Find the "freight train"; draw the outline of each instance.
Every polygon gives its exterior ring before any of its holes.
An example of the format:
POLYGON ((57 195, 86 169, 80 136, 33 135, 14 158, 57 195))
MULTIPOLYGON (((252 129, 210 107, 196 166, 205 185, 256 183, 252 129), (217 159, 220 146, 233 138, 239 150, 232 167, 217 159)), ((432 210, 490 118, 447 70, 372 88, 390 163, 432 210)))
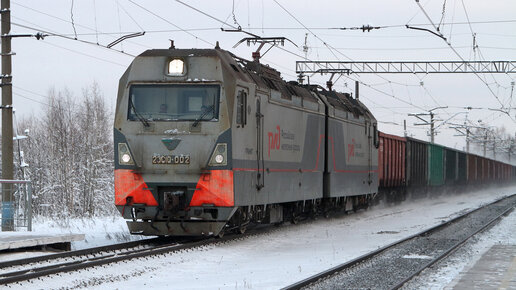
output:
POLYGON ((408 191, 417 195, 436 194, 444 190, 448 192, 463 189, 467 187, 478 187, 483 185, 508 183, 516 179, 516 167, 509 164, 439 145, 408 137, 401 137, 380 132, 379 163, 379 192, 389 200, 396 201, 404 199, 408 191))
POLYGON ((456 183, 499 178, 511 179, 514 175, 514 167, 416 140, 378 133, 376 120, 367 107, 351 95, 295 82, 285 82, 277 71, 254 60, 250 62, 218 47, 214 49, 163 49, 149 50, 136 57, 120 80, 114 124, 115 178, 115 203, 133 234, 179 236, 220 235, 230 231, 244 233, 250 223, 268 223, 295 222, 302 216, 324 214, 336 209, 352 210, 367 207, 380 191, 396 196, 408 186, 435 186, 451 182, 456 183), (437 172, 436 167, 444 164, 456 167, 451 171, 437 172), (464 175, 464 159, 476 171, 464 175))

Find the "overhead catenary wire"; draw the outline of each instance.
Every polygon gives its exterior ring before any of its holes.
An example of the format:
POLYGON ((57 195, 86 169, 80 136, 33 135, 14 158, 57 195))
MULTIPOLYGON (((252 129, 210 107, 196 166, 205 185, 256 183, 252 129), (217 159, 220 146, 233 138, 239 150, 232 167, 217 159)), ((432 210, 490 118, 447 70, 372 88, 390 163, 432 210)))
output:
MULTIPOLYGON (((117 4, 120 9, 122 9, 123 12, 139 27, 141 31, 145 31, 147 34, 147 32, 126 9, 120 4, 118 0, 117 0, 117 4)), ((130 34, 135 32, 124 32, 124 34, 130 34)))
POLYGON ((77 40, 77 33, 74 22, 73 7, 74 9, 74 0, 71 0, 70 16, 71 20, 72 27, 75 35, 75 39, 77 40))
MULTIPOLYGON (((64 35, 56 33, 40 27, 34 27, 13 22, 10 23, 14 26, 15 26, 24 28, 40 32, 47 34, 47 36, 54 36, 66 39, 75 41, 86 44, 93 45, 97 47, 100 47, 116 52, 132 57, 136 56, 125 52, 102 45, 92 42, 84 40, 78 39, 64 35)), ((17 20, 16 16, 11 18, 16 18, 17 20)), ((32 24, 30 25, 34 25, 36 24, 32 24)))
MULTIPOLYGON (((297 18, 287 9, 276 0, 274 0, 274 2, 296 21, 315 37, 323 43, 337 59, 337 60, 341 60, 339 58, 334 52, 335 51, 337 52, 344 57, 350 60, 352 60, 351 58, 338 50, 337 50, 322 39, 312 31, 297 18)), ((408 102, 402 99, 395 96, 395 94, 389 94, 377 89, 376 90, 384 94, 392 97, 407 104, 409 104, 415 107, 419 107, 421 110, 421 107, 415 105, 411 102, 408 102)), ((378 75, 381 78, 387 81, 391 84, 393 83, 382 76, 378 75)), ((366 84, 362 81, 359 81, 363 84, 366 84)), ((373 87, 368 85, 368 87, 372 88, 373 87)), ((433 97, 431 98, 435 101, 433 97)))
MULTIPOLYGON (((399 91, 397 91, 396 90, 402 90, 402 89, 394 87, 395 92, 396 91, 396 93, 392 94, 402 98, 408 100, 408 97, 401 91, 401 94, 399 94, 399 91)), ((195 33, 196 30, 193 30, 196 28, 190 28, 191 26, 190 24, 189 27, 182 30, 181 29, 173 30, 175 31, 182 31, 186 30, 191 31, 195 33)), ((318 34, 319 37, 323 38, 327 38, 318 31, 313 30, 315 31, 314 32, 318 34)), ((414 96, 417 95, 412 92, 412 98, 413 100, 408 101, 411 103, 416 99, 414 99, 414 96)), ((217 31, 215 30, 220 30, 220 27, 214 27, 210 30, 217 31)), ((384 90, 380 87, 377 88, 390 94, 388 89, 386 90, 384 90)), ((426 102, 425 100, 425 104, 431 103, 428 98, 426 102)), ((364 81, 365 79, 367 83, 371 83, 370 82, 369 80, 364 78, 364 81)), ((371 93, 371 91, 369 91, 369 94, 374 95, 375 95, 375 92, 371 93)), ((133 7, 127 7, 132 9, 128 11, 132 11, 134 10, 133 7)), ((505 98, 503 100, 504 104, 507 104, 505 98)), ((424 108, 425 106, 426 105, 419 104, 417 100, 416 103, 423 106, 424 108)), ((99 30, 98 34, 101 35, 103 34, 99 30)), ((84 34, 79 33, 78 32, 79 37, 84 34)), ((207 40, 211 41, 213 39, 207 38, 207 40)), ((236 4, 240 2, 238 1, 236 1, 235 6, 237 6, 236 4)), ((128 29, 130 29, 129 27, 125 27, 127 31, 128 29)), ((450 29, 446 29, 445 32, 448 32, 449 30, 450 29)), ((430 82, 425 85, 430 86, 430 82)), ((289 5, 286 5, 287 8, 290 8, 289 5)), ((119 32, 121 31, 117 32, 115 33, 117 34, 121 33, 119 32)), ((397 82, 392 82, 392 84, 395 84, 397 82)), ((76 17, 76 19, 80 20, 81 19, 76 17)), ((173 21, 174 21, 173 18, 169 18, 173 21)), ((315 51, 313 55, 315 58, 315 51)), ((406 87, 406 84, 399 84, 401 85, 405 85, 406 87)), ((145 5, 143 5, 146 7, 149 7, 145 5)), ((79 11, 77 10, 77 8, 75 12, 79 11)), ((431 93, 437 93, 435 92, 431 91, 433 92, 431 93)), ((76 22, 77 27, 79 27, 77 24, 76 22)), ((201 35, 203 34, 199 34, 197 35, 201 35)), ((90 40, 92 39, 94 38, 90 38, 90 40)), ((265 60, 269 62, 271 61, 265 60)), ((378 80, 374 80, 372 81, 376 81, 378 80)), ((158 10, 155 11, 159 12, 158 10)), ((370 84, 373 85, 374 87, 374 84, 370 84)), ((81 30, 81 28, 78 29, 81 30)), ((85 30, 83 29, 82 29, 83 31, 85 30)), ((171 31, 173 31, 172 30, 168 30, 171 31)), ((403 83, 403 82, 404 81, 400 82, 403 83)), ((448 14, 447 17, 449 16, 448 14)), ((351 34, 353 33, 348 33, 351 34)), ((432 87, 427 87, 430 88, 432 87)), ((164 13, 163 15, 165 15, 164 13)), ((134 26, 133 28, 135 28, 134 26)), ((171 26, 170 28, 172 28, 171 26)), ((202 29, 201 27, 200 29, 202 29)), ((106 32, 105 34, 107 34, 106 32)), ((364 91, 366 91, 365 89, 364 91)), ((505 93, 504 96, 505 97, 505 93)), ((238 14, 237 15, 238 17, 238 14)), ((302 18, 301 19, 302 21, 302 18)), ((462 54, 462 51, 461 52, 462 54)), ((342 79, 341 80, 342 82, 342 79)), ((415 79, 414 80, 415 82, 415 79)))
MULTIPOLYGON (((59 35, 70 37, 71 36, 84 36, 97 35, 95 34, 101 35, 119 35, 120 33, 125 34, 130 34, 135 33, 134 31, 130 32, 103 32, 97 31, 93 28, 74 22, 75 27, 80 27, 87 30, 92 31, 92 33, 79 33, 75 34, 59 33, 59 35)), ((65 19, 33 8, 19 3, 13 3, 13 4, 42 15, 67 23, 71 23, 70 21, 65 19)), ((128 40, 127 42, 146 48, 150 48, 149 46, 141 44, 140 43, 128 40)), ((18 19, 30 23, 30 22, 22 19, 18 17, 13 17, 14 19, 18 19)), ((35 26, 39 26, 38 25, 31 23, 31 25, 35 26)), ((121 7, 123 11, 124 10, 122 5, 121 7)), ((128 16, 133 18, 130 15, 128 16)), ((117 38, 115 37, 113 36, 113 38, 117 38)))
POLYGON ((132 0, 127 0, 131 3, 143 10, 154 16, 159 19, 179 29, 183 32, 188 34, 196 39, 198 39, 205 43, 211 45, 209 46, 214 46, 215 44, 209 41, 197 36, 190 32, 177 25, 165 18, 159 15, 139 4, 132 0))
MULTIPOLYGON (((467 63, 465 59, 461 56, 453 46, 444 36, 437 28, 421 4, 420 4, 419 0, 415 0, 417 4, 436 31, 435 33, 440 35, 441 37, 454 53, 463 61, 469 66, 471 66, 471 65, 467 63)), ((495 98, 501 106, 503 110, 504 105, 502 102, 489 85, 479 74, 475 72, 475 76, 484 83, 490 92, 495 98)), ((509 114, 509 117, 512 121, 516 123, 516 122, 509 114)))
POLYGON ((99 43, 98 30, 97 19, 96 2, 96 0, 93 0, 94 17, 94 21, 95 27, 96 39, 98 45, 99 43))

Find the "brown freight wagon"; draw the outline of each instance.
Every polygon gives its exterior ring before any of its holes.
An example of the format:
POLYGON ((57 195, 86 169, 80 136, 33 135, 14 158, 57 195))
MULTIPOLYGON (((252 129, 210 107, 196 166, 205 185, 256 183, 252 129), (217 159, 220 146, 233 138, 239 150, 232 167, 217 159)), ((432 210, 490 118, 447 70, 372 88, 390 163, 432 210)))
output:
POLYGON ((378 164, 379 188, 379 192, 385 195, 390 200, 399 200, 404 199, 406 191, 406 138, 379 132, 378 164))

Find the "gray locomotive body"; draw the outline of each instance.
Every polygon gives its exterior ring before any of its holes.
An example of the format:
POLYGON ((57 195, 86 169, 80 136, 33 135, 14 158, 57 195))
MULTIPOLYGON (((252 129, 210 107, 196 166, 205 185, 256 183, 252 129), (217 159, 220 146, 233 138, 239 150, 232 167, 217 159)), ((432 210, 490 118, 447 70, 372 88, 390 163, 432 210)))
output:
POLYGON ((350 210, 367 204, 378 189, 377 165, 378 161, 376 120, 363 104, 347 95, 282 80, 278 72, 255 61, 243 60, 222 49, 169 49, 146 51, 135 59, 120 81, 114 128, 115 133, 115 204, 128 223, 131 232, 148 235, 216 235, 229 230, 244 231, 249 223, 279 223, 285 220, 296 221, 299 216, 318 213, 340 207, 350 210))

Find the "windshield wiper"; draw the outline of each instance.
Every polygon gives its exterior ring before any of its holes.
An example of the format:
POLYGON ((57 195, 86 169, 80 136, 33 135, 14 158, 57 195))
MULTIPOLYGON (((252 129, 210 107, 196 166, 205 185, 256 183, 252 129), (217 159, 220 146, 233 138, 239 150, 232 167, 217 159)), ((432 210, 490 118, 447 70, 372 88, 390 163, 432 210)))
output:
POLYGON ((144 117, 139 114, 139 112, 137 112, 136 108, 133 102, 131 96, 130 99, 130 105, 133 109, 134 113, 142 124, 146 127, 149 127, 150 125, 144 117))
POLYGON ((204 109, 200 116, 196 119, 192 125, 194 127, 196 127, 201 120, 209 113, 212 111, 214 111, 214 105, 212 105, 204 109))

